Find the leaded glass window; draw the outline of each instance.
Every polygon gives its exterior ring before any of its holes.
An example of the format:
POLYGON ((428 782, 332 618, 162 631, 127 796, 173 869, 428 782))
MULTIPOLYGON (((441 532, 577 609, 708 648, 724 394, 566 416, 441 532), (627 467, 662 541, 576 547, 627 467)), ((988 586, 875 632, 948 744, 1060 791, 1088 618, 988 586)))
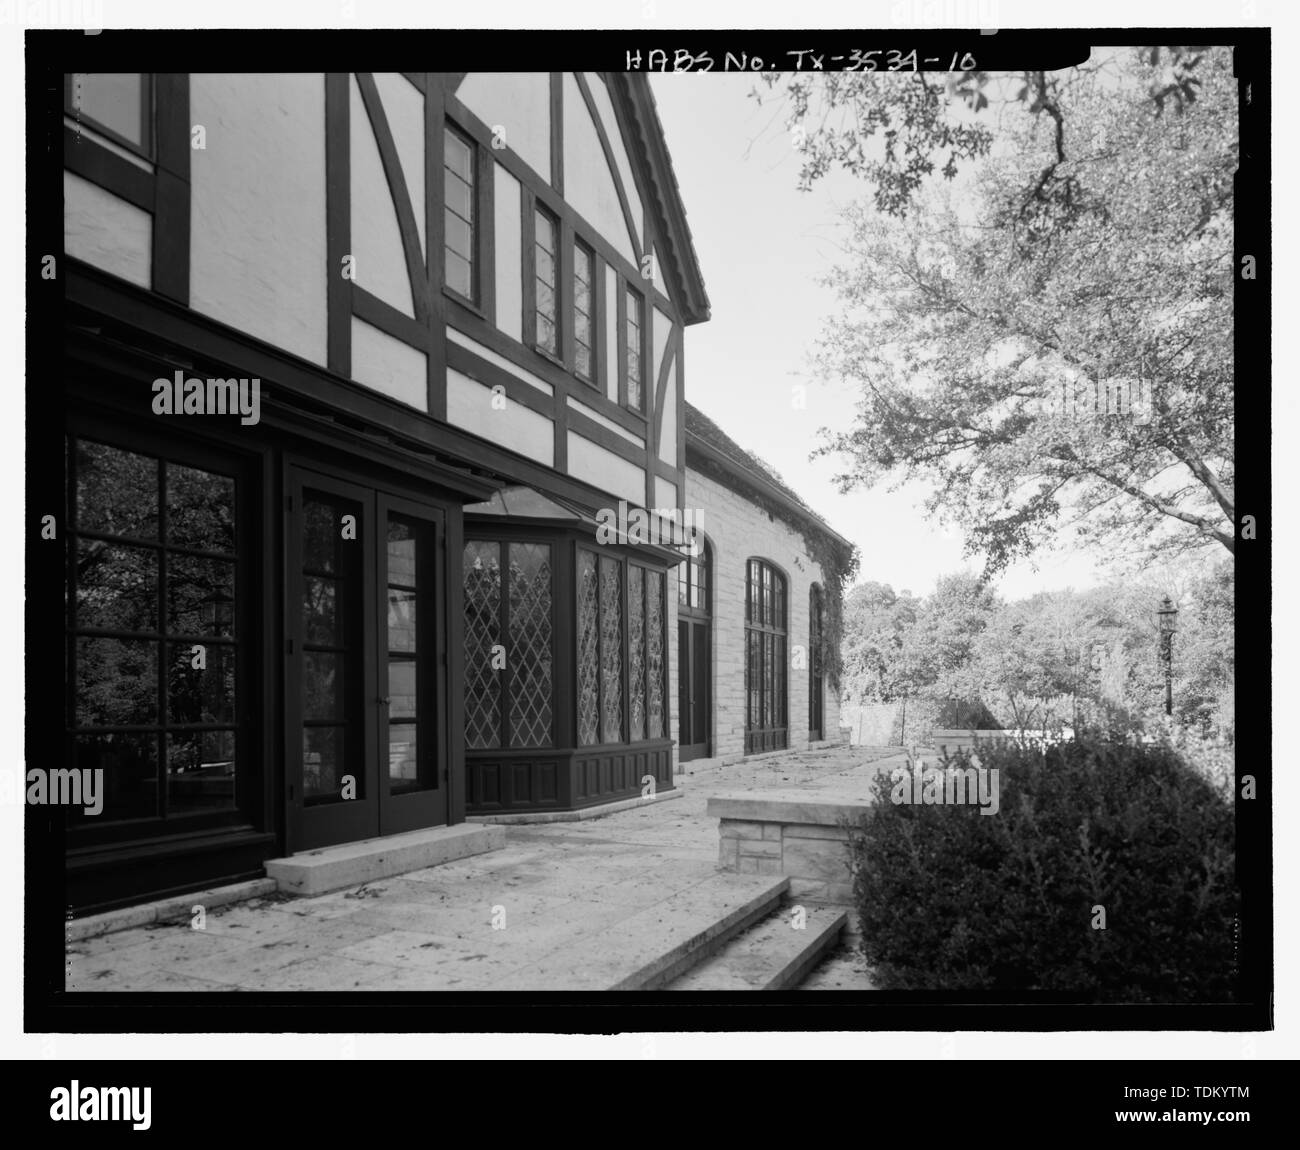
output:
POLYGON ((551 544, 470 540, 464 551, 466 740, 469 749, 523 748, 546 747, 553 745, 553 565, 551 544), (503 552, 508 569, 504 589, 502 581, 503 552))
POLYGON ((595 745, 599 740, 599 597, 596 556, 589 551, 578 549, 578 740, 580 745, 595 745))
POLYGON ((600 574, 601 718, 601 742, 606 743, 623 742, 623 685, 622 606, 622 565, 619 560, 602 556, 600 560, 600 574))
POLYGON ((664 576, 661 572, 646 570, 647 693, 647 738, 663 738, 666 733, 666 720, 664 703, 665 685, 663 588, 664 576))
POLYGON ((500 643, 501 583, 499 543, 469 540, 464 549, 465 671, 465 718, 466 746, 472 750, 499 747, 501 722, 501 697, 498 671, 492 666, 494 646, 500 643))
POLYGON ((629 682, 629 710, 630 722, 629 741, 638 741, 645 738, 646 713, 646 697, 645 686, 646 664, 645 576, 644 567, 629 564, 628 611, 629 682))
POLYGON ((543 543, 510 543, 509 548, 510 573, 508 669, 510 673, 510 739, 512 748, 545 747, 552 744, 553 679, 552 674, 552 572, 551 545, 543 543))

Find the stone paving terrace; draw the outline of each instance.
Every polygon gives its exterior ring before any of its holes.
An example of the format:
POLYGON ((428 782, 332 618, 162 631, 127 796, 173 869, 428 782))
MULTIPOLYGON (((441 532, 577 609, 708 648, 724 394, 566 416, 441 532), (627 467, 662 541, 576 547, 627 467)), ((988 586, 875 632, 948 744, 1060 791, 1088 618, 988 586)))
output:
MULTIPOLYGON (((88 938, 68 945, 66 986, 69 991, 375 990, 602 989, 614 987, 674 931, 690 933, 731 900, 740 909, 751 885, 772 880, 719 874, 718 824, 704 813, 709 796, 723 791, 797 788, 811 793, 846 783, 840 776, 902 752, 897 748, 838 748, 752 760, 676 777, 683 796, 582 822, 510 825, 502 849, 329 894, 296 899, 277 895, 208 910, 204 930, 191 929, 189 917, 88 938)), ((855 984, 843 946, 836 976, 819 971, 808 984, 855 984)))

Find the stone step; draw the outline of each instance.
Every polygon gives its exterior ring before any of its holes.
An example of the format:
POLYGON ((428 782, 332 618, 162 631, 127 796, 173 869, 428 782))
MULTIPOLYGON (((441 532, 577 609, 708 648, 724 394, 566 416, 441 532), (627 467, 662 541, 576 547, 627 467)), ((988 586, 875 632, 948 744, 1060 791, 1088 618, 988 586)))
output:
POLYGON ((276 881, 279 890, 290 895, 316 895, 433 866, 500 848, 505 845, 506 831, 503 826, 462 823, 454 826, 435 827, 352 842, 267 861, 265 867, 268 876, 276 881))
POLYGON ((569 945, 544 957, 545 977, 540 979, 538 969, 521 969, 498 984, 495 989, 657 990, 661 988, 716 952, 730 939, 775 911, 788 893, 789 880, 781 876, 716 874, 616 923, 597 937, 569 945))
POLYGON ((796 906, 782 907, 746 931, 734 937, 710 957, 667 986, 669 991, 756 991, 788 989, 798 986, 837 942, 847 922, 847 912, 837 907, 806 907, 803 929, 794 929, 796 906))

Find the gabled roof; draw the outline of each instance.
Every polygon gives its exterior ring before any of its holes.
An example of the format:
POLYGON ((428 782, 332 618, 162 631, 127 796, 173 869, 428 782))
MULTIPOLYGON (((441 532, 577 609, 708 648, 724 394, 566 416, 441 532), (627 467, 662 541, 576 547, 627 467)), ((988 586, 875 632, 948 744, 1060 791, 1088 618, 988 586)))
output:
POLYGON ((853 544, 835 531, 788 485, 772 467, 755 454, 744 449, 728 436, 715 421, 688 402, 684 405, 687 461, 688 468, 705 464, 733 481, 731 485, 746 488, 774 501, 848 553, 852 552, 853 544))
POLYGON ((650 204, 665 244, 660 253, 661 270, 674 287, 668 293, 678 303, 685 324, 704 322, 710 318, 710 305, 687 220, 684 206, 648 77, 642 73, 611 73, 605 75, 611 92, 621 104, 627 119, 634 126, 633 139, 629 141, 649 178, 650 204))

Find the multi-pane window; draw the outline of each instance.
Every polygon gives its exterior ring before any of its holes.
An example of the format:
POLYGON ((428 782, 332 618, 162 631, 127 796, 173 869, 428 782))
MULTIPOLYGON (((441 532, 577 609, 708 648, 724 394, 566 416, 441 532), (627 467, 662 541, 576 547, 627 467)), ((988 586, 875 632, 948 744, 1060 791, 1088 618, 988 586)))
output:
POLYGON ((538 207, 535 213, 535 239, 534 284, 537 346, 554 356, 559 354, 557 297, 558 259, 558 224, 548 213, 538 207))
POLYGON ((626 291, 626 364, 625 368, 627 405, 635 410, 640 411, 644 409, 643 386, 643 351, 644 303, 639 293, 629 287, 626 291))
MULTIPOLYGON (((76 768, 103 770, 103 809, 94 822, 164 817, 235 808, 239 747, 236 685, 240 637, 237 614, 236 482, 231 475, 76 437, 67 444, 72 498, 69 533, 69 724, 76 768)), ((73 806, 72 818, 83 818, 83 809, 73 806)))
POLYGON ((824 597, 820 585, 814 584, 810 589, 809 644, 809 723, 810 739, 824 739, 824 654, 825 635, 824 597))
POLYGON ((79 121, 86 121, 91 128, 102 131, 117 142, 127 144, 134 150, 148 155, 150 149, 150 75, 133 73, 74 73, 66 75, 66 104, 68 111, 79 121))
POLYGON ((464 548, 466 742, 469 749, 528 748, 552 746, 553 690, 552 547, 545 543, 470 540, 464 548), (503 589, 503 558, 506 577, 503 589))
MULTIPOLYGON (((304 491, 302 514, 302 626, 303 801, 308 806, 342 802, 343 777, 351 772, 349 765, 365 754, 361 731, 362 694, 350 671, 360 663, 364 644, 361 599, 363 582, 361 552, 356 543, 343 539, 339 525, 347 515, 364 531, 364 508, 356 501, 324 492, 304 491)), ((354 772, 360 794, 364 796, 365 772, 354 772)))
POLYGON ((678 600, 679 606, 695 611, 707 613, 710 608, 709 572, 710 568, 708 544, 701 542, 698 555, 689 557, 678 564, 678 600))
POLYGON ((745 629, 746 651, 746 748, 748 752, 782 749, 787 746, 787 632, 786 587, 784 577, 768 563, 759 559, 750 559, 747 564, 745 629))
POLYGON ((475 176, 474 145, 448 126, 445 130, 444 147, 445 193, 445 226, 444 249, 445 282, 448 287, 470 300, 476 299, 476 266, 474 256, 474 206, 475 176))
POLYGON ((583 745, 663 738, 666 730, 665 690, 664 573, 578 548, 578 743, 583 745), (624 659, 626 645, 626 682, 624 659))
POLYGON ((574 252, 574 357, 576 374, 587 381, 593 381, 595 376, 594 264, 594 259, 592 251, 581 243, 575 243, 574 252))

